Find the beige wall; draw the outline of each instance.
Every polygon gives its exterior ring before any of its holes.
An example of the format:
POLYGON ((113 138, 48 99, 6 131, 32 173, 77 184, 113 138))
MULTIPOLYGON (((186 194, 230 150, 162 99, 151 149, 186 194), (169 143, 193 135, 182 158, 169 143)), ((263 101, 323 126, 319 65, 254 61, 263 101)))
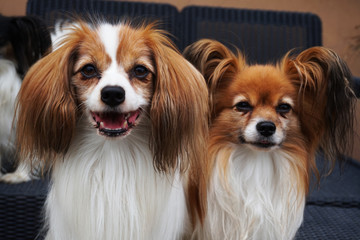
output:
MULTIPOLYGON (((354 75, 360 76, 360 51, 355 53, 350 47, 353 42, 353 37, 360 34, 360 27, 356 30, 356 26, 360 26, 360 1, 358 0, 225 0, 221 1, 213 0, 179 0, 175 1, 167 0, 135 0, 139 1, 169 3, 176 6, 180 10, 186 6, 191 5, 215 6, 258 9, 279 10, 292 11, 311 12, 317 14, 321 18, 323 25, 323 45, 334 50, 343 58, 347 61, 354 75)), ((27 0, 0 0, 0 13, 7 15, 24 15, 26 7, 27 0)))
MULTIPOLYGON (((225 0, 221 1, 213 0, 179 0, 175 1, 167 0, 135 0, 138 1, 168 3, 174 5, 180 10, 186 6, 190 5, 211 6, 231 7, 240 8, 256 9, 277 10, 290 11, 311 12, 316 14, 321 18, 323 26, 323 45, 336 51, 342 58, 346 60, 353 74, 360 77, 360 51, 356 52, 350 47, 354 42, 353 37, 360 34, 360 27, 356 30, 356 26, 360 26, 360 4, 360 0, 225 0)), ((27 0, 0 0, 0 13, 7 15, 24 15, 26 7, 27 0)), ((358 99, 357 108, 357 123, 357 134, 355 142, 353 157, 360 160, 360 143, 359 139, 360 133, 360 102, 358 99)))
POLYGON ((350 48, 354 35, 360 35, 360 28, 356 30, 356 26, 360 24, 360 0, 225 0, 221 1, 213 0, 180 0, 176 1, 164 0, 139 0, 142 1, 150 1, 155 2, 170 3, 178 7, 180 10, 186 6, 190 5, 211 6, 231 7, 240 8, 256 9, 277 10, 290 11, 311 12, 316 14, 321 18, 323 26, 323 45, 334 50, 343 58, 347 61, 354 75, 360 76, 360 51, 356 55, 350 48))

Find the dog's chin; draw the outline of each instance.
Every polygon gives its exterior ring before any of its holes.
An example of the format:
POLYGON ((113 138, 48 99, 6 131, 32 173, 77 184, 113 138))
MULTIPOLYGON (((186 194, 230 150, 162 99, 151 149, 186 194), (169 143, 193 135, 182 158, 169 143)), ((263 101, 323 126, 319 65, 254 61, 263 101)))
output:
POLYGON ((249 147, 250 147, 256 150, 265 151, 271 151, 278 148, 278 145, 272 142, 264 141, 260 141, 258 142, 254 142, 248 143, 249 147))
POLYGON ((251 149, 255 151, 272 151, 280 147, 280 144, 277 143, 266 139, 260 139, 256 141, 247 141, 242 137, 240 137, 240 140, 241 144, 245 145, 251 149))
POLYGON ((106 137, 114 138, 118 138, 127 136, 137 124, 139 120, 141 114, 141 110, 140 109, 133 111, 124 113, 115 111, 110 111, 100 112, 90 111, 91 116, 93 125, 97 130, 99 135, 106 137))

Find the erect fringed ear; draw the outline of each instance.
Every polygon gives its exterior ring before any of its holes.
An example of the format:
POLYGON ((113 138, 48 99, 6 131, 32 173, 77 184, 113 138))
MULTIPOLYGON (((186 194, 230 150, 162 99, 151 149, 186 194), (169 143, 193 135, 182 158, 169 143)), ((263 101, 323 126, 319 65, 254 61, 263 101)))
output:
POLYGON ((18 96, 17 111, 17 142, 21 158, 26 159, 44 161, 43 166, 51 166, 55 154, 64 154, 67 150, 73 135, 76 121, 76 105, 70 81, 72 74, 72 69, 76 45, 75 38, 64 43, 60 48, 38 61, 29 71, 25 77, 18 96))
POLYGON ((325 158, 329 159, 333 163, 335 159, 346 153, 351 144, 348 142, 353 131, 354 109, 355 98, 349 82, 351 78, 351 74, 345 62, 333 51, 323 47, 313 47, 302 52, 296 57, 284 57, 283 66, 285 71, 298 90, 298 113, 300 118, 302 130, 311 146, 310 150, 313 154, 320 145, 325 154, 325 158))
POLYGON ((202 39, 192 44, 185 49, 183 54, 203 75, 207 83, 208 87, 210 100, 209 103, 211 107, 212 117, 214 113, 216 105, 214 96, 217 92, 217 89, 225 89, 227 84, 231 82, 234 75, 236 74, 244 68, 246 64, 245 59, 238 51, 238 57, 233 54, 228 48, 221 43, 217 41, 208 39, 202 39))
POLYGON ((235 58, 234 54, 225 46, 221 43, 217 41, 209 39, 202 39, 186 47, 183 53, 184 57, 192 63, 203 75, 206 80, 209 79, 212 74, 221 61, 228 58, 235 58))

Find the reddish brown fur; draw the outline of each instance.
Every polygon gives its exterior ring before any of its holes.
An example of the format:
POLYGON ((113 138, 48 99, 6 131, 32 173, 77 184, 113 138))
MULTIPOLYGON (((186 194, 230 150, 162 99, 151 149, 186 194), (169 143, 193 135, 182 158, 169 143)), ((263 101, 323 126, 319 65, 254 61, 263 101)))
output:
MULTIPOLYGON (((276 112, 276 107, 280 104, 283 97, 291 98, 295 103, 297 94, 295 88, 284 73, 275 67, 270 65, 264 66, 257 65, 255 66, 247 66, 242 69, 224 89, 218 89, 214 99, 217 106, 215 115, 210 132, 210 156, 217 156, 217 153, 224 148, 229 148, 231 151, 231 145, 241 144, 239 141, 239 134, 245 131, 245 128, 253 118, 261 118, 274 122, 278 130, 281 128, 281 120, 283 117, 276 112), (244 96, 254 109, 250 112, 246 114, 240 113, 234 108, 234 100, 238 96, 244 96)), ((287 140, 282 145, 283 150, 290 155, 296 154, 297 158, 303 161, 294 163, 293 166, 298 174, 294 182, 299 182, 299 192, 306 191, 308 185, 307 174, 307 160, 306 147, 300 131, 296 110, 285 115, 286 119, 290 120, 290 130, 285 130, 287 133, 287 140)), ((226 179, 228 158, 220 159, 224 175, 224 179, 226 179)))
POLYGON ((26 75, 19 93, 17 109, 18 109, 17 136, 18 147, 22 159, 38 159, 44 162, 45 167, 51 166, 56 153, 62 153, 66 151, 72 138, 77 118, 76 115, 76 101, 69 79, 72 74, 72 69, 71 67, 74 63, 75 46, 79 45, 81 40, 89 29, 84 28, 84 31, 76 32, 67 40, 59 50, 51 53, 46 57, 37 62, 29 71, 26 75))
MULTIPOLYGON (((347 140, 352 138, 353 131, 354 109, 355 98, 353 92, 350 88, 350 84, 351 74, 345 62, 332 50, 321 47, 315 47, 304 51, 296 57, 288 57, 288 53, 281 63, 282 70, 287 73, 289 78, 298 90, 299 105, 298 108, 300 121, 302 124, 302 131, 307 140, 308 146, 313 157, 319 146, 324 151, 325 157, 330 163, 329 173, 334 165, 336 158, 342 160, 342 155, 350 152, 352 145, 347 140)), ((313 170, 317 173, 314 158, 310 163, 313 170)))
MULTIPOLYGON (((286 116, 290 121, 285 140, 281 146, 284 151, 300 160, 291 164, 297 173, 293 181, 298 183, 299 196, 308 192, 310 171, 318 172, 315 161, 316 151, 321 147, 331 165, 339 155, 346 152, 346 141, 352 132, 353 120, 354 98, 348 82, 351 75, 345 63, 331 50, 321 47, 315 47, 304 51, 296 57, 292 57, 289 52, 277 66, 247 66, 244 56, 239 51, 237 56, 220 43, 212 40, 204 39, 193 44, 185 49, 184 56, 200 70, 208 84, 210 103, 211 110, 212 108, 209 147, 209 160, 205 168, 207 181, 209 181, 217 154, 221 151, 229 152, 232 144, 240 144, 238 134, 248 123, 249 119, 257 115, 270 119, 278 124, 278 118, 275 108, 281 96, 288 96, 294 101, 293 109, 286 116), (254 111, 241 117, 234 111, 234 100, 237 95, 245 96, 254 107, 254 111)), ((228 154, 224 154, 224 159, 218 159, 221 163, 224 174, 228 161, 228 154)), ((199 183, 199 189, 206 188, 206 184, 199 183)))
MULTIPOLYGON (((150 146, 153 151, 155 169, 167 173, 174 171, 178 166, 182 173, 188 168, 188 189, 189 203, 194 219, 196 211, 202 219, 204 212, 204 202, 206 191, 199 191, 196 182, 203 179, 202 167, 206 158, 208 123, 208 96, 206 84, 199 72, 181 56, 166 36, 165 32, 156 29, 154 24, 133 27, 129 24, 122 24, 119 47, 117 51, 117 60, 121 62, 127 72, 134 65, 133 59, 143 59, 145 55, 152 63, 148 66, 151 73, 144 81, 132 82, 135 88, 143 88, 147 91, 151 105, 149 111, 151 122, 150 146)), ((97 83, 98 79, 94 78, 88 81, 82 81, 79 71, 86 63, 95 63, 100 72, 108 67, 111 60, 107 55, 96 31, 85 23, 80 22, 75 31, 68 35, 60 47, 38 62, 31 68, 25 79, 19 94, 18 110, 17 139, 22 159, 38 159, 46 169, 51 167, 56 159, 56 154, 60 156, 66 153, 75 133, 75 128, 81 112, 82 95, 97 83)))

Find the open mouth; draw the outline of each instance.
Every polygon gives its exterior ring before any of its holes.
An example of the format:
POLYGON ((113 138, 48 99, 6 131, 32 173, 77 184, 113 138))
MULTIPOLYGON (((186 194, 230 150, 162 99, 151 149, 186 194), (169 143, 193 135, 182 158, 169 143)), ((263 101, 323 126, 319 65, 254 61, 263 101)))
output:
POLYGON ((97 128, 100 135, 104 135, 109 137, 113 137, 124 136, 128 134, 132 128, 136 125, 136 121, 139 117, 141 112, 140 110, 130 112, 126 113, 112 112, 91 112, 91 115, 94 121, 95 121, 94 126, 97 128))

